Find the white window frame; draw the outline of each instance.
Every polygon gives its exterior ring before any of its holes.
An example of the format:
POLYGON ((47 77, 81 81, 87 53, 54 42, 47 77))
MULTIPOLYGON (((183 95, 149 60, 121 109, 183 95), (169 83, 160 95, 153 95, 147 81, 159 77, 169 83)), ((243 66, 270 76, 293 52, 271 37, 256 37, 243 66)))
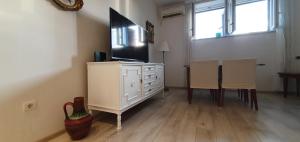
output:
MULTIPOLYGON (((233 35, 234 32, 236 28, 236 9, 236 5, 244 4, 249 3, 261 1, 262 0, 238 0, 238 3, 237 0, 224 0, 225 5, 224 6, 225 10, 224 14, 225 16, 224 21, 223 34, 221 38, 226 37, 236 36, 243 35, 253 34, 260 33, 273 32, 276 30, 277 26, 277 6, 278 0, 267 0, 268 2, 268 29, 267 31, 255 32, 248 33, 238 34, 233 35)), ((195 34, 196 24, 195 15, 197 14, 195 10, 195 5, 197 4, 204 3, 206 2, 197 2, 199 3, 194 3, 193 6, 192 15, 193 13, 192 20, 192 26, 193 33, 192 31, 193 37, 193 39, 197 40, 200 39, 210 39, 211 37, 207 38, 195 38, 195 34)), ((203 12, 211 11, 216 9, 218 8, 213 8, 211 9, 210 9, 202 11, 203 12)), ((212 37, 213 38, 218 38, 216 37, 212 37)))

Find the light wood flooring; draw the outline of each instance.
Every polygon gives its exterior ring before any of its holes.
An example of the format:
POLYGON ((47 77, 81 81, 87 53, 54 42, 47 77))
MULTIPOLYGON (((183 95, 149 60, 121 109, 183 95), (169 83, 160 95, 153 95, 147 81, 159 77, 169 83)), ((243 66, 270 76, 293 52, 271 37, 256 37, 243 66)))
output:
MULTIPOLYGON (((236 92, 233 92, 225 94, 225 104, 222 109, 213 104, 210 97, 207 92, 199 91, 194 91, 194 97, 191 105, 187 104, 186 91, 182 89, 173 89, 163 98, 158 95, 130 110, 123 115, 122 124, 123 128, 120 132, 116 130, 116 117, 113 115, 108 115, 94 122, 90 135, 82 141, 85 142, 99 142, 103 141, 116 142, 300 142, 300 97, 290 96, 286 100, 279 94, 264 94, 258 93, 259 112, 251 110, 249 106, 242 104, 239 100, 236 92)), ((52 142, 66 142, 71 141, 68 135, 65 133, 49 141, 52 142)))

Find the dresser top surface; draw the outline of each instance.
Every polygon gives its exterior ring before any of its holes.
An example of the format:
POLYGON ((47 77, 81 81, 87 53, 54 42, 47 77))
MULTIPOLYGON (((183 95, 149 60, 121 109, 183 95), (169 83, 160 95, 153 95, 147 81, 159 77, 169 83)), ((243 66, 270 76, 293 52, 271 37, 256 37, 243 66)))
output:
POLYGON ((143 66, 150 65, 161 65, 164 63, 151 63, 137 62, 131 62, 117 61, 110 61, 106 62, 90 62, 86 63, 89 65, 104 64, 113 64, 128 65, 145 65, 143 66))

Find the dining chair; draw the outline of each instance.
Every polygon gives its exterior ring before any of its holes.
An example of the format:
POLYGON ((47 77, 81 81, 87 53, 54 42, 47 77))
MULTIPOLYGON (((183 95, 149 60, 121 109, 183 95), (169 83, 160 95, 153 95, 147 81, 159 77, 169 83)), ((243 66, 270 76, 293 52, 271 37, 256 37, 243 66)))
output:
POLYGON ((206 89, 210 90, 211 95, 213 96, 213 100, 216 101, 219 95, 218 75, 218 71, 219 61, 217 60, 208 60, 206 61, 196 61, 191 63, 190 68, 190 84, 189 99, 188 99, 190 104, 191 103, 192 97, 193 89, 206 89))
POLYGON ((223 106, 224 104, 224 99, 225 89, 235 89, 239 90, 240 93, 239 93, 242 98, 243 96, 246 103, 248 102, 248 91, 250 90, 251 109, 252 108, 254 104, 256 110, 258 110, 257 96, 256 93, 256 59, 241 59, 239 60, 223 60, 222 73, 222 79, 221 94, 219 101, 220 101, 220 105, 223 106))

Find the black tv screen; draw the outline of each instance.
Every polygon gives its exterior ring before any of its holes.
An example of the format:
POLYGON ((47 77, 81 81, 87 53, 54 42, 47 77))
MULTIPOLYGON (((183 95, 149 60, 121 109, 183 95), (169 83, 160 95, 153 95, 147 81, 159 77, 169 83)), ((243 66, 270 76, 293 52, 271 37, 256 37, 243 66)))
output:
POLYGON ((111 56, 113 60, 139 61, 146 62, 149 60, 148 49, 147 32, 140 26, 134 23, 111 8, 110 9, 110 36, 111 44, 110 42, 111 50, 111 56))

